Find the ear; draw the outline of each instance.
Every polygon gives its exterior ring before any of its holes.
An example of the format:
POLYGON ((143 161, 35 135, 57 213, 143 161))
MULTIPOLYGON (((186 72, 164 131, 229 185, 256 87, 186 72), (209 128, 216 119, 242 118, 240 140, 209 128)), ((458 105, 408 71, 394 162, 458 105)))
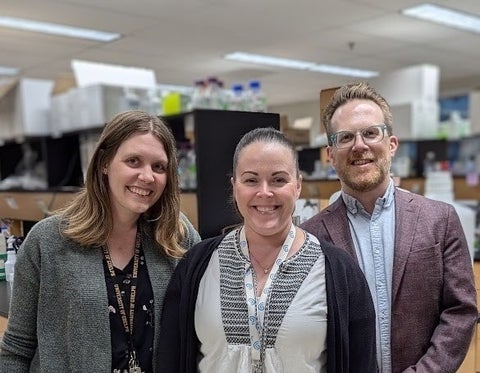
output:
POLYGON ((102 174, 107 175, 108 174, 108 170, 106 166, 105 165, 102 169, 102 174))
POLYGON ((334 150, 332 146, 327 146, 326 149, 327 156, 329 163, 333 165, 334 155, 334 150))
POLYGON ((389 141, 390 148, 390 152, 392 158, 395 154, 399 144, 398 138, 395 136, 390 136, 390 143, 389 141))
POLYGON ((230 182, 232 186, 232 192, 233 198, 235 201, 235 182, 233 177, 231 177, 230 180, 230 182))
POLYGON ((302 182, 303 178, 302 175, 299 175, 298 179, 297 177, 297 184, 296 189, 297 193, 296 198, 298 199, 300 196, 302 188, 302 182))

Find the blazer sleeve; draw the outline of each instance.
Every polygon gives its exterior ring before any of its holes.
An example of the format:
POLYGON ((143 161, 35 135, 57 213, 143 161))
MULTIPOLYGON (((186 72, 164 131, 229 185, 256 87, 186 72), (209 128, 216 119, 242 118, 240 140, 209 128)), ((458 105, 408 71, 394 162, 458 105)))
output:
POLYGON ((471 260, 465 236, 458 215, 452 205, 447 205, 446 212, 442 217, 444 224, 443 271, 443 285, 442 298, 439 321, 430 341, 430 347, 414 366, 408 368, 405 372, 433 371, 437 372, 444 371, 456 371, 463 361, 468 350, 478 317, 478 312, 476 304, 476 291, 471 260))

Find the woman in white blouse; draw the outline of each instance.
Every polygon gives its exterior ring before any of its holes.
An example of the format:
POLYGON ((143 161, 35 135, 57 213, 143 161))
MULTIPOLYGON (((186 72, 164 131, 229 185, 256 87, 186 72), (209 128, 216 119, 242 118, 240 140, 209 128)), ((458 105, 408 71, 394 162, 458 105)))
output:
POLYGON ((311 372, 376 372, 375 345, 375 317, 373 305, 364 276, 345 251, 322 242, 293 224, 292 215, 301 190, 301 180, 296 149, 280 132, 272 128, 259 128, 247 133, 239 142, 234 153, 232 182, 234 200, 244 224, 224 235, 204 240, 189 251, 179 263, 166 294, 156 372, 175 373, 206 372, 304 373, 311 372))

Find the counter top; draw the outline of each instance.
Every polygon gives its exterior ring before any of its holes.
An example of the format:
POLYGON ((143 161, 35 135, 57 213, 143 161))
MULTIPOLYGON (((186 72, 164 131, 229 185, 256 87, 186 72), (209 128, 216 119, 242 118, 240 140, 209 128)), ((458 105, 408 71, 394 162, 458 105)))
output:
POLYGON ((9 282, 5 281, 0 281, 0 316, 7 317, 8 317, 9 306, 10 302, 11 292, 11 287, 9 282))

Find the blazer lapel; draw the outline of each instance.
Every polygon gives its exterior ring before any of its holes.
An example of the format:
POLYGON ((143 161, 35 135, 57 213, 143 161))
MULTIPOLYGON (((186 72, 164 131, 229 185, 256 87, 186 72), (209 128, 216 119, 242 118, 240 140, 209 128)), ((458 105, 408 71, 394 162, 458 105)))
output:
POLYGON ((352 240, 347 217, 346 207, 341 196, 333 203, 325 208, 324 218, 322 219, 322 223, 329 236, 330 239, 335 246, 342 248, 349 252, 353 258, 357 261, 357 258, 354 245, 352 240))
POLYGON ((409 255, 413 245, 413 239, 418 217, 418 208, 413 202, 413 198, 410 192, 403 191, 396 188, 395 191, 395 233, 394 256, 393 270, 392 289, 392 300, 394 300, 398 291, 405 270, 405 266, 409 255))

